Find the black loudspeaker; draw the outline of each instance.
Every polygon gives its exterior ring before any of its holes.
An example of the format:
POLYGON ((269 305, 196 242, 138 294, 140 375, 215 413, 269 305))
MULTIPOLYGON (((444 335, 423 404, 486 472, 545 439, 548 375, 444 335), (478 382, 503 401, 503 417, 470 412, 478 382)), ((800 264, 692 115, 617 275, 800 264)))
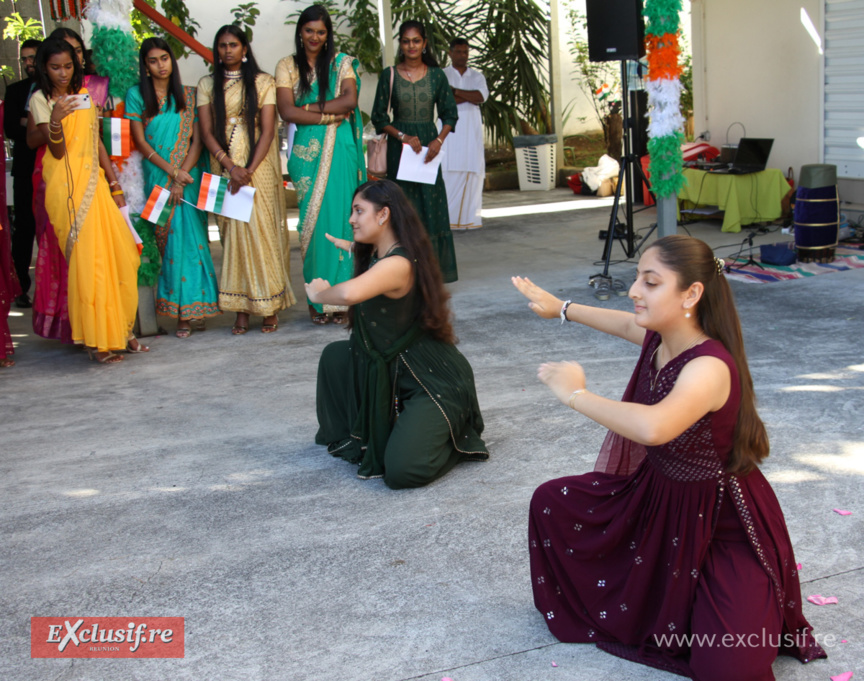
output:
POLYGON ((589 52, 589 59, 595 62, 629 60, 637 60, 645 56, 644 21, 642 14, 643 5, 642 0, 586 0, 586 10, 589 52))

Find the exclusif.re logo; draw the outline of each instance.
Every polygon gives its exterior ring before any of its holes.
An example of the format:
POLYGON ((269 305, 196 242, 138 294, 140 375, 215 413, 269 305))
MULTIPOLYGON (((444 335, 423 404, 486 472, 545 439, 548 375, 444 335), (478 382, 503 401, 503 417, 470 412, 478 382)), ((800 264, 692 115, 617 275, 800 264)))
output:
POLYGON ((185 622, 183 617, 148 617, 142 618, 120 617, 31 617, 31 658, 182 658, 185 654, 185 622))

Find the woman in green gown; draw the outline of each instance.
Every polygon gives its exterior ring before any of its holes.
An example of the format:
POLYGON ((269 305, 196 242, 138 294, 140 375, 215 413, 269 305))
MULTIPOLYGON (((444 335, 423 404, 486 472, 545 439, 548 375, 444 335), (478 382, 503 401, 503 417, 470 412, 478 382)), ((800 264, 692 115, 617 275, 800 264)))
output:
MULTIPOLYGON (((392 180, 396 179, 403 147, 406 143, 417 153, 421 153, 422 147, 428 147, 425 162, 433 160, 440 152, 447 135, 455 127, 458 115, 456 102, 446 76, 428 47, 425 26, 419 21, 406 21, 399 27, 399 62, 396 67, 385 68, 380 75, 371 117, 377 133, 388 133, 387 166, 387 177, 392 180), (436 125, 435 107, 443 126, 439 134, 436 125), (388 101, 392 112, 392 122, 388 110, 388 101), (391 98, 391 79, 393 84, 391 98)), ((447 196, 440 168, 434 185, 400 180, 398 184, 415 207, 429 235, 433 251, 437 256, 445 284, 456 281, 458 277, 455 253, 450 225, 447 196)))
POLYGON ((358 476, 365 479, 382 477, 389 487, 396 489, 422 486, 441 476, 462 460, 486 460, 489 452, 480 436, 483 428, 471 366, 456 348, 446 292, 426 234, 413 207, 395 182, 384 180, 361 184, 353 198, 350 222, 354 233, 354 242, 326 235, 336 247, 355 256, 355 277, 334 287, 320 278, 305 285, 311 302, 349 306, 350 340, 332 343, 324 349, 319 364, 317 394, 318 432, 315 439, 333 455, 359 465, 358 476))
MULTIPOLYGON (((363 151, 361 114, 357 105, 360 83, 358 72, 359 61, 335 50, 331 17, 322 5, 312 5, 304 10, 298 19, 295 37, 296 55, 283 58, 277 65, 275 74, 278 110, 283 120, 296 124, 297 128, 287 169, 297 192, 300 214, 298 227, 305 282, 321 277, 335 284, 351 278, 352 264, 345 254, 334 249, 323 235, 328 234, 343 238, 351 237, 347 219, 354 190, 366 179, 363 151)), ((313 324, 343 323, 347 320, 345 307, 313 305, 309 305, 313 324)))

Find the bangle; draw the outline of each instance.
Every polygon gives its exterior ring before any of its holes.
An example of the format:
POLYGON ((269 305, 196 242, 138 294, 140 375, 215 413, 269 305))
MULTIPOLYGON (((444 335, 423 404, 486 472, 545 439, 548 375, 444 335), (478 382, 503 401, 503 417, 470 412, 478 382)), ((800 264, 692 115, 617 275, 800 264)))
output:
POLYGON ((568 400, 569 407, 574 410, 576 410, 574 402, 576 396, 587 392, 587 388, 581 388, 583 389, 578 389, 572 392, 568 400))
POLYGON ((49 119, 49 126, 54 129, 61 129, 62 127, 62 123, 58 122, 54 123, 56 122, 52 119, 49 119))
POLYGON ((229 177, 233 171, 237 166, 235 163, 229 170, 229 177))
POLYGON ((147 156, 147 161, 150 161, 151 157, 157 152, 154 150, 147 156))
POLYGON ((215 154, 215 159, 219 162, 227 156, 227 152, 224 151, 226 150, 221 149, 215 154), (222 154, 221 158, 220 154, 222 154))
POLYGON ((562 325, 567 319, 566 315, 567 309, 571 303, 571 300, 566 300, 563 304, 561 308, 559 316, 560 316, 560 321, 562 325))
POLYGON ((436 141, 440 141, 439 142, 442 146, 444 142, 440 137, 436 137, 436 141))
POLYGON ((124 195, 124 191, 122 190, 115 190, 111 192, 112 197, 113 196, 124 195))
POLYGON ((176 179, 179 173, 180 168, 175 168, 173 173, 172 174, 172 179, 176 179))
POLYGON ((59 139, 54 139, 49 133, 49 141, 56 144, 62 143, 65 141, 63 137, 59 139))
POLYGON ((397 136, 400 141, 402 141, 404 138, 405 137, 404 132, 400 131, 397 131, 397 136))
POLYGON ((109 184, 109 186, 119 185, 119 181, 115 179, 114 181, 110 181, 109 184))

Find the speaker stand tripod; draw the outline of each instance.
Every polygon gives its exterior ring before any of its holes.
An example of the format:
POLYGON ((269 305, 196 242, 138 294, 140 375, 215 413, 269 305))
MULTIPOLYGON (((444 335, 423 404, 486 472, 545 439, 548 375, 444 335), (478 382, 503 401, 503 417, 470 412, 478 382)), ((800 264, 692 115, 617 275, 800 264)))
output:
MULTIPOLYGON (((754 243, 753 243, 755 231, 749 229, 746 241, 749 251, 749 256, 747 260, 741 264, 736 257, 734 266, 730 265, 726 265, 726 271, 729 272, 742 269, 747 266, 750 265, 758 267, 764 270, 764 266, 754 258, 753 253, 754 243)), ((743 249, 743 243, 742 245, 742 251, 743 249)))
POLYGON ((609 272, 612 248, 615 240, 619 241, 628 259, 635 255, 657 227, 657 223, 652 224, 648 232, 637 244, 633 224, 633 214, 646 209, 633 210, 633 202, 637 187, 641 188, 643 183, 654 198, 650 183, 642 171, 641 162, 632 151, 632 137, 633 123, 630 116, 628 81, 626 60, 621 62, 622 106, 624 154, 621 160, 609 223, 605 241, 603 255, 604 267, 602 272, 592 275, 589 279, 589 285, 596 288, 595 297, 601 300, 607 300, 611 291, 626 296, 626 288, 623 282, 612 278, 609 272), (623 190, 624 197, 625 223, 619 222, 619 213, 623 190))

